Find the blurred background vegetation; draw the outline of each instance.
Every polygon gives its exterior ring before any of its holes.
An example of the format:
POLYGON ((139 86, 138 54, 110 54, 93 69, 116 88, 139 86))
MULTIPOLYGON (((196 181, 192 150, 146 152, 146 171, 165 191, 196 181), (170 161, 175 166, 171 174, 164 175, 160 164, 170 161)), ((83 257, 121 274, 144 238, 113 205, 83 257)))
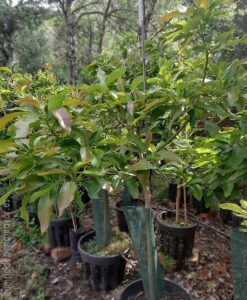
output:
MULTIPOLYGON (((85 81, 88 77, 86 66, 96 59, 100 59, 107 62, 109 55, 119 59, 124 58, 136 45, 138 41, 137 1, 129 0, 0 0, 0 65, 5 66, 9 65, 24 72, 33 73, 46 64, 51 65, 61 83, 69 83, 73 84, 85 81)), ((146 9, 148 33, 148 39, 155 39, 159 31, 159 18, 168 11, 182 10, 194 1, 191 0, 146 0, 146 9)), ((246 33, 247 25, 247 0, 242 0, 228 1, 235 8, 228 16, 227 22, 223 25, 220 21, 218 27, 228 26, 229 30, 235 28, 235 36, 241 36, 246 33)), ((232 55, 242 59, 247 56, 247 50, 244 46, 237 46, 232 55)))

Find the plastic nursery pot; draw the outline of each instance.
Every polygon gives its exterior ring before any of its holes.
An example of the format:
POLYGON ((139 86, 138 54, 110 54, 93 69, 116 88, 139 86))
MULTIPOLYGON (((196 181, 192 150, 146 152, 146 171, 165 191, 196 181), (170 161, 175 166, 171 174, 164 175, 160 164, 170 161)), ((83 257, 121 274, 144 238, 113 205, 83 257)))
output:
POLYGON ((235 228, 240 227, 243 220, 243 218, 238 216, 233 213, 232 214, 232 227, 235 228))
POLYGON ((196 210, 196 214, 205 213, 209 212, 210 210, 209 206, 207 209, 204 198, 203 197, 200 201, 196 199, 193 196, 192 198, 192 202, 193 206, 196 210))
POLYGON ((122 255, 106 256, 96 256, 88 253, 83 250, 82 246, 85 242, 89 241, 95 237, 95 232, 90 232, 80 238, 78 244, 78 249, 81 255, 83 275, 83 280, 95 291, 107 291, 115 289, 122 281, 125 273, 126 261, 122 256, 126 256, 130 249, 126 250, 122 255))
MULTIPOLYGON (((126 220, 124 215, 123 208, 125 206, 124 204, 124 200, 122 200, 117 202, 115 208, 117 212, 117 216, 119 229, 120 231, 129 233, 129 231, 126 220)), ((137 199, 133 199, 131 202, 131 204, 128 204, 128 208, 130 206, 144 206, 144 202, 141 200, 137 199)))
POLYGON ((85 232, 83 228, 82 227, 76 231, 72 228, 70 228, 69 235, 70 240, 71 256, 71 261, 76 262, 82 261, 81 260, 80 253, 79 254, 78 247, 78 242, 81 236, 85 234, 85 232))
POLYGON ((21 201, 22 203, 21 199, 16 199, 10 196, 2 206, 1 206, 4 212, 13 213, 17 211, 18 211, 18 210, 21 206, 21 201))
POLYGON ((221 220, 222 218, 223 223, 226 223, 231 222, 233 217, 232 216, 232 211, 228 210, 227 210, 220 208, 219 213, 221 220))
POLYGON ((70 247, 70 238, 69 234, 70 228, 73 228, 72 218, 62 218, 60 219, 55 219, 51 221, 49 225, 48 232, 49 242, 52 248, 59 247, 70 247))
POLYGON ((192 224, 187 226, 179 227, 179 225, 169 223, 169 220, 175 219, 176 211, 168 210, 158 215, 157 219, 159 227, 159 230, 161 238, 161 250, 167 255, 172 257, 180 262, 184 261, 186 257, 187 258, 191 256, 193 250, 196 227, 199 225, 194 215, 192 214, 188 214, 189 220, 192 221, 192 224))
MULTIPOLYGON (((164 279, 165 290, 166 294, 165 295, 165 299, 170 300, 176 299, 177 300, 190 300, 192 299, 185 289, 184 289, 179 285, 174 282, 167 279, 164 279)), ((140 295, 139 297, 138 295, 145 290, 143 288, 142 280, 137 280, 132 283, 125 288, 120 297, 119 300, 134 300, 132 299, 144 300, 145 298, 140 295)))

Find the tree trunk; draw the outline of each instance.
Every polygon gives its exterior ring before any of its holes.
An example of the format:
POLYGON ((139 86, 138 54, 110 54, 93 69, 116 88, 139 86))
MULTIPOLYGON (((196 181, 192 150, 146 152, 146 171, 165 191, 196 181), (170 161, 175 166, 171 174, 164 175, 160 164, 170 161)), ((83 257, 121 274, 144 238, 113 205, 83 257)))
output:
POLYGON ((72 5, 73 1, 69 0, 66 1, 66 6, 64 11, 65 15, 66 33, 67 50, 66 57, 68 65, 69 71, 69 83, 74 86, 77 82, 76 58, 76 53, 75 34, 76 34, 75 29, 75 17, 72 12, 72 5))
POLYGON ((100 54, 102 52, 103 48, 103 43, 105 34, 107 19, 108 21, 109 13, 111 8, 112 2, 112 0, 108 0, 107 6, 104 13, 103 18, 102 24, 101 26, 99 38, 98 53, 100 54))

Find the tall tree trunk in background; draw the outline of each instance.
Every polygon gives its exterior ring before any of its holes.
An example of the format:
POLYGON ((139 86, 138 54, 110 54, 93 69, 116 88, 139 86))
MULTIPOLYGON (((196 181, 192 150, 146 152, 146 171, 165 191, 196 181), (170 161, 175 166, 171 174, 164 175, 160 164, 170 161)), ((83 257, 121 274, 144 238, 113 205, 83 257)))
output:
POLYGON ((77 84, 77 80, 76 59, 76 52, 75 37, 76 33, 75 28, 75 19, 72 12, 72 6, 73 0, 66 0, 64 12, 66 28, 66 36, 67 48, 66 57, 68 65, 69 71, 69 83, 73 85, 77 84))
POLYGON ((88 53, 88 57, 87 64, 90 64, 92 59, 93 45, 93 30, 92 25, 90 20, 89 29, 89 38, 88 53))
POLYGON ((101 53, 103 48, 103 43, 105 34, 107 19, 108 21, 109 13, 111 8, 112 2, 112 0, 108 0, 107 4, 103 17, 102 26, 101 24, 99 39, 98 51, 99 55, 101 53))

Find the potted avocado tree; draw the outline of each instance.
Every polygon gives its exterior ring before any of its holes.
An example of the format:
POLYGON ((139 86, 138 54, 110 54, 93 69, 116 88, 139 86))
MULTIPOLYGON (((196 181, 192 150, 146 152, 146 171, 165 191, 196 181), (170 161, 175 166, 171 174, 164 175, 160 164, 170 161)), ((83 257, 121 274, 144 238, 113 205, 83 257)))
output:
POLYGON ((59 246, 70 247, 70 241, 69 232, 72 227, 75 232, 78 228, 78 223, 75 217, 75 206, 82 208, 83 204, 79 196, 77 184, 78 180, 77 170, 74 166, 81 160, 80 151, 82 141, 78 139, 79 129, 71 130, 71 116, 74 116, 75 106, 81 106, 80 101, 74 99, 71 103, 70 92, 66 91, 59 94, 51 96, 45 104, 38 100, 30 98, 23 98, 16 101, 18 105, 15 108, 15 112, 8 114, 0 120, 7 127, 12 136, 4 141, 6 145, 5 150, 8 155, 6 162, 6 171, 4 177, 7 180, 13 178, 17 179, 14 184, 9 185, 8 190, 1 198, 1 202, 6 201, 11 194, 17 193, 23 197, 22 205, 20 209, 20 214, 22 218, 28 222, 29 217, 28 209, 31 204, 36 207, 42 234, 48 230, 51 246, 55 247, 59 246))

